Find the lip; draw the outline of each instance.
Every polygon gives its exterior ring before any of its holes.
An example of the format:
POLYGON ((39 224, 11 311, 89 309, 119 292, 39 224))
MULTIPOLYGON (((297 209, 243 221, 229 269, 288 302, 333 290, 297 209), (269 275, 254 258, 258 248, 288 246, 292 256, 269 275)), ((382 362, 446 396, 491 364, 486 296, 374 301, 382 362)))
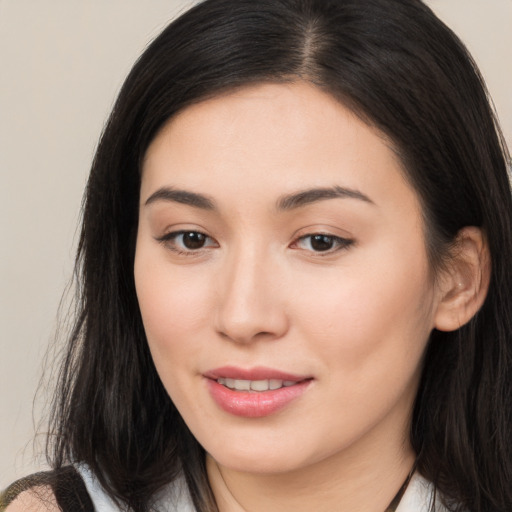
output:
POLYGON ((259 418, 271 415, 281 410, 304 394, 312 382, 312 378, 308 376, 300 376, 274 369, 262 367, 257 367, 249 369, 243 369, 230 366, 226 366, 203 373, 205 378, 208 390, 215 403, 224 411, 236 416, 248 418, 259 418), (259 392, 249 391, 236 391, 228 388, 216 381, 220 378, 225 378, 247 380, 268 380, 272 379, 295 382, 295 384, 277 389, 259 392))
POLYGON ((256 367, 249 369, 244 369, 232 366, 225 366, 223 367, 217 368, 204 373, 204 377, 214 380, 221 378, 228 378, 246 380, 259 380, 274 379, 300 382, 312 378, 309 376, 304 376, 296 375, 275 369, 264 367, 256 367))

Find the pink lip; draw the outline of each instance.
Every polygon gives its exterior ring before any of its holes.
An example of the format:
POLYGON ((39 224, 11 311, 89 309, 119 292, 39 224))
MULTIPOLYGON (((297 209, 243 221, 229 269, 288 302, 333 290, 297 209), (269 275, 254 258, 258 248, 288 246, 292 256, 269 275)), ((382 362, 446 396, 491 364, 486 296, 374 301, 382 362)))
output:
POLYGON ((299 397, 306 391, 312 381, 311 377, 299 376, 268 368, 258 367, 247 370, 228 366, 205 372, 206 383, 211 396, 218 406, 225 411, 236 416, 251 418, 258 418, 270 415, 282 409, 299 397), (274 379, 279 380, 294 381, 296 384, 278 389, 260 392, 248 391, 238 391, 232 390, 217 382, 218 378, 225 378, 247 380, 266 380, 274 379))
POLYGON ((205 372, 204 377, 215 380, 222 378, 228 378, 246 380, 264 380, 271 379, 293 381, 297 382, 306 380, 310 378, 309 376, 301 376, 295 375, 270 368, 262 367, 255 367, 251 369, 244 369, 231 366, 226 366, 205 372))

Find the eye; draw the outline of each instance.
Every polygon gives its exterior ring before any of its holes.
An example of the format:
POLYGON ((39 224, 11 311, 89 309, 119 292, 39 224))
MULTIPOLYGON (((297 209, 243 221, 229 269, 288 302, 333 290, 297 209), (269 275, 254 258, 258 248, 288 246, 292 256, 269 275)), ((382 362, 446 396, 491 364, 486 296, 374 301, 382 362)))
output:
POLYGON ((347 239, 332 235, 319 233, 310 234, 300 237, 294 244, 297 248, 319 253, 335 252, 339 250, 347 248, 353 244, 353 240, 347 239))
POLYGON ((217 247, 217 243, 210 237, 202 232, 190 230, 181 230, 179 231, 171 232, 157 239, 160 242, 166 245, 170 249, 180 254, 196 252, 208 247, 217 247))

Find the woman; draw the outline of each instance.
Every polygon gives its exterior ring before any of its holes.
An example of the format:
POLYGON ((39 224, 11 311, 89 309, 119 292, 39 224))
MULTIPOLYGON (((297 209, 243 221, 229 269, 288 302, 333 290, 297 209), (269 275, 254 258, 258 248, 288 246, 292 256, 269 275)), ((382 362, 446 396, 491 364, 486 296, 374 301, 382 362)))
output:
POLYGON ((474 512, 511 510, 512 457, 510 444, 512 357, 510 314, 511 204, 505 147, 476 68, 459 40, 419 0, 206 0, 172 23, 146 50, 126 80, 99 145, 88 184, 78 262, 82 285, 79 312, 61 375, 48 445, 54 471, 19 483, 6 493, 9 512, 47 504, 73 510, 196 510, 201 511, 318 510, 385 511, 469 510, 474 512))

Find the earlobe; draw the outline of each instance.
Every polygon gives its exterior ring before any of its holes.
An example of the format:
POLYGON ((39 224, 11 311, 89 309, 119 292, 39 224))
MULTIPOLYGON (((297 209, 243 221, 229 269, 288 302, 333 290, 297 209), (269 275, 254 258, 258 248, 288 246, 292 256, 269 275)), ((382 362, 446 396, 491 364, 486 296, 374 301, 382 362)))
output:
POLYGON ((434 328, 443 331, 453 331, 465 324, 478 312, 485 300, 489 285, 491 269, 490 255, 485 236, 481 229, 472 226, 463 228, 458 234, 448 267, 440 279, 439 292, 439 300, 434 321, 434 328))

